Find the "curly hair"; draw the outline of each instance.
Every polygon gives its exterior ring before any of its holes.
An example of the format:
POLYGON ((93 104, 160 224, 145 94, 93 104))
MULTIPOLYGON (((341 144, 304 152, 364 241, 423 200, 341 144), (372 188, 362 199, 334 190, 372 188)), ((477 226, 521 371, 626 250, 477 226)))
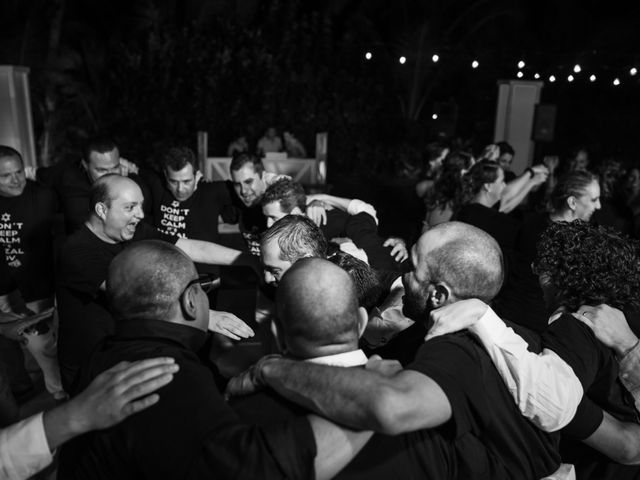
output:
POLYGON ((616 308, 638 308, 640 304, 640 244, 636 240, 628 238, 611 229, 578 220, 571 222, 559 222, 551 224, 543 234, 537 244, 537 257, 533 266, 538 274, 548 276, 556 292, 556 297, 561 305, 571 310, 575 310, 582 305, 594 305, 605 303, 616 308))
POLYGON ((463 152, 457 151, 451 153, 444 159, 441 174, 435 182, 433 188, 429 190, 425 199, 425 203, 427 210, 432 210, 443 207, 450 204, 454 210, 458 208, 462 201, 462 181, 463 173, 473 165, 473 158, 470 154, 463 152))
POLYGON ((283 212, 288 214, 297 206, 302 212, 306 212, 306 195, 302 185, 288 178, 283 178, 278 180, 267 188, 261 201, 261 205, 265 206, 274 202, 278 202, 283 212))

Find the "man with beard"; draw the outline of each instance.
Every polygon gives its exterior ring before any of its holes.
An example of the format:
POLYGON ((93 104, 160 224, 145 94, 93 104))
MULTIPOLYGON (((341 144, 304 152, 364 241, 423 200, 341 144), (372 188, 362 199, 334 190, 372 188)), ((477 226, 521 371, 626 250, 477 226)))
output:
MULTIPOLYGON (((420 348, 413 363, 405 369, 389 375, 362 369, 343 369, 300 362, 275 356, 265 357, 241 376, 231 381, 228 388, 229 393, 251 391, 258 387, 267 385, 286 397, 339 423, 358 429, 372 429, 377 432, 395 435, 421 429, 438 428, 455 445, 458 457, 458 478, 542 478, 556 471, 560 465, 556 437, 540 431, 521 415, 501 377, 484 350, 468 334, 451 334, 425 342, 420 348)), ((426 322, 431 310, 471 297, 477 297, 489 302, 499 291, 504 277, 501 248, 489 235, 474 227, 450 221, 426 232, 412 249, 413 271, 402 277, 405 286, 404 313, 417 322, 426 322)))
MULTIPOLYGON (((100 178, 93 185, 91 203, 93 210, 82 228, 68 238, 61 250, 57 292, 60 317, 59 357, 63 382, 66 388, 71 386, 79 367, 98 342, 113 332, 113 322, 105 307, 104 288, 108 267, 112 259, 131 242, 147 239, 161 239, 175 244, 185 252, 192 260, 204 263, 228 265, 237 263, 252 264, 249 256, 241 252, 213 243, 164 235, 143 221, 143 193, 135 182, 119 175, 111 174, 100 178)), ((211 328, 221 333, 243 337, 253 336, 251 329, 235 316, 222 312, 214 312, 211 328)))

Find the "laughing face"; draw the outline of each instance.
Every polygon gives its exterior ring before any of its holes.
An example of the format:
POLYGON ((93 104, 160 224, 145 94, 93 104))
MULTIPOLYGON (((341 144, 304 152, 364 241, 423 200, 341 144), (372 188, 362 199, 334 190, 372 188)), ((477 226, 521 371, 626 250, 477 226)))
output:
POLYGON ((126 182, 115 187, 112 192, 113 196, 104 209, 104 235, 116 243, 127 241, 132 239, 135 233, 137 225, 144 217, 142 206, 144 199, 142 192, 135 182, 126 182))

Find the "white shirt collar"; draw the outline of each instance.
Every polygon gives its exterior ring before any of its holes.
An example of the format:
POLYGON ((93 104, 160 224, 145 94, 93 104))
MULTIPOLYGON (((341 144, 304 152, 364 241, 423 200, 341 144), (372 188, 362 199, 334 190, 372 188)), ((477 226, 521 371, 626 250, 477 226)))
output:
POLYGON ((325 365, 341 367, 354 367, 363 365, 367 363, 368 359, 362 350, 358 349, 353 351, 313 358, 305 360, 307 362, 325 365))

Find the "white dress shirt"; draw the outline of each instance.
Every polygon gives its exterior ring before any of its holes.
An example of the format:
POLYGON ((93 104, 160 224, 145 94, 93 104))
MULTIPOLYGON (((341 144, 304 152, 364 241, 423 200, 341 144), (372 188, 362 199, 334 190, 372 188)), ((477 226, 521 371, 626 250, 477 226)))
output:
POLYGON ((469 329, 481 342, 487 351, 523 415, 544 431, 551 432, 561 429, 571 421, 583 396, 582 386, 571 367, 554 352, 548 349, 543 349, 542 353, 538 354, 529 351, 527 343, 501 320, 489 306, 479 321, 469 329))
POLYGON ((43 421, 43 413, 41 412, 20 422, 0 430, 0 480, 17 480, 29 478, 50 464, 53 457, 46 438, 43 421))

